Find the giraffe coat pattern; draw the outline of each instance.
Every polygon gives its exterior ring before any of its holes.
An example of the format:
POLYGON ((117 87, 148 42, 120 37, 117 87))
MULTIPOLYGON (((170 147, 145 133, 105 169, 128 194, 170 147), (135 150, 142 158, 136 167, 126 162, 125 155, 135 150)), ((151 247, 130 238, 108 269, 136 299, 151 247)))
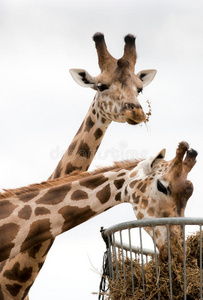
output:
MULTIPOLYGON (((145 121, 146 117, 137 99, 139 92, 152 81, 156 73, 156 70, 148 70, 140 71, 136 76, 134 73, 134 67, 137 57, 135 43, 135 37, 131 35, 125 36, 125 43, 124 54, 122 58, 118 60, 112 57, 107 49, 103 34, 97 33, 93 38, 96 46, 101 74, 96 77, 91 76, 86 70, 78 69, 74 69, 70 70, 72 76, 81 86, 93 88, 97 92, 86 116, 73 140, 55 170, 49 178, 52 179, 62 177, 76 170, 87 171, 98 149, 104 135, 108 127, 112 121, 119 122, 126 122, 133 125, 145 121)), ((44 241, 42 245, 35 246, 32 250, 30 249, 19 254, 14 258, 2 263, 0 267, 0 289, 2 293, 6 294, 5 299, 24 299, 42 267, 49 249, 54 240, 44 241), (14 273, 9 278, 4 275, 14 273), (21 277, 28 279, 21 281, 21 277), (18 268, 14 268, 17 264, 18 268)), ((20 215, 29 218, 30 210, 27 206, 19 212, 20 215)), ((47 212, 47 208, 38 207, 35 213, 38 216, 43 213, 47 212)), ((29 196, 21 195, 22 200, 28 201, 28 197, 34 197, 35 190, 29 196)), ((118 192, 117 199, 121 196, 118 192)), ((46 226, 50 226, 47 222, 46 226)))

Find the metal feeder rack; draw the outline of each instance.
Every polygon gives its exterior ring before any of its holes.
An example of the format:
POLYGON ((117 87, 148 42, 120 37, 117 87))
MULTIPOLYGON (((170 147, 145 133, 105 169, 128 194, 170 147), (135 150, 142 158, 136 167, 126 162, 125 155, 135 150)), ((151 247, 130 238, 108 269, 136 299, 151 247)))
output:
POLYGON ((135 297, 135 286, 133 272, 133 260, 136 258, 140 263, 142 271, 142 288, 143 294, 141 299, 147 299, 145 287, 145 273, 144 266, 151 258, 153 256, 155 260, 156 270, 157 299, 164 299, 160 295, 159 288, 159 265, 158 252, 155 239, 155 226, 166 226, 167 230, 168 260, 169 271, 168 274, 168 278, 170 286, 169 295, 169 299, 173 300, 173 288, 171 260, 170 245, 170 225, 179 225, 182 227, 183 237, 183 267, 184 289, 184 297, 180 299, 192 299, 187 296, 186 267, 186 240, 188 229, 190 233, 192 232, 199 231, 199 241, 200 249, 199 260, 200 264, 199 268, 200 280, 200 286, 199 297, 194 300, 203 299, 202 288, 202 232, 203 218, 181 218, 163 218, 139 220, 117 224, 106 229, 101 228, 101 233, 106 245, 106 252, 104 253, 103 268, 103 274, 101 279, 100 288, 99 299, 111 299, 108 289, 108 281, 111 280, 119 285, 118 266, 118 255, 121 262, 124 282, 126 281, 125 261, 126 256, 130 262, 131 273, 132 299, 140 300, 135 297), (153 231, 153 241, 150 240, 152 244, 152 248, 146 248, 144 244, 146 238, 144 234, 148 236, 145 232, 143 228, 148 226, 151 227, 153 231), (137 231, 135 244, 140 246, 135 246, 133 240, 135 228, 137 231))

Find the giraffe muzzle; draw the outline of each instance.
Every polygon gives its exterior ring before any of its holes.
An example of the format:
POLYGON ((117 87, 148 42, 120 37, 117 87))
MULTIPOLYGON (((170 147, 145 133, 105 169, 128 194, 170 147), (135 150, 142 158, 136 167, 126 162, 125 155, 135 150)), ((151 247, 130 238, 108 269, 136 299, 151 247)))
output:
POLYGON ((126 117, 126 121, 128 124, 135 125, 143 122, 146 121, 146 116, 142 109, 141 105, 132 103, 125 103, 125 104, 122 110, 122 114, 126 117))

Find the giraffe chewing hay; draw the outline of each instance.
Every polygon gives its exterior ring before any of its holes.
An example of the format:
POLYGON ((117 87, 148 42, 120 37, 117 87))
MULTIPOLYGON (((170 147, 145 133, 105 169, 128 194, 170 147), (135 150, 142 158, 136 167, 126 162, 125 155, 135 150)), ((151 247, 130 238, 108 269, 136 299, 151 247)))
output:
MULTIPOLYGON (((135 65, 137 58, 135 41, 135 37, 129 33, 124 39, 125 44, 123 57, 116 59, 108 52, 103 33, 97 33, 92 37, 95 43, 98 56, 98 60, 101 72, 97 77, 92 77, 85 69, 71 69, 70 72, 74 80, 83 87, 93 88, 96 92, 94 99, 80 127, 68 148, 54 171, 48 179, 52 179, 62 177, 76 170, 87 171, 101 143, 107 129, 112 121, 119 122, 127 122, 128 124, 135 125, 145 121, 146 116, 138 100, 138 95, 153 79, 157 71, 153 69, 140 71, 136 74, 134 73, 135 65)), ((40 245, 34 246, 32 250, 22 252, 12 259, 3 262, 0 266, 0 298, 2 293, 5 299, 10 299, 11 296, 14 300, 28 299, 26 296, 40 271, 46 258, 46 256, 53 242, 53 238, 44 242, 40 245)))
MULTIPOLYGON (((109 168, 96 170, 92 172, 80 173, 72 176, 70 175, 64 178, 32 185, 18 189, 7 191, 0 196, 0 261, 13 257, 22 251, 29 249, 49 239, 53 239, 58 235, 82 223, 116 205, 123 203, 131 203, 137 219, 168 216, 173 217, 183 216, 187 202, 193 191, 193 185, 186 177, 196 162, 197 151, 190 149, 186 142, 181 142, 177 149, 175 158, 168 162, 164 160, 165 153, 165 149, 161 150, 153 159, 146 159, 139 161, 132 161, 117 163, 109 168)), ((155 233, 157 246, 160 252, 160 256, 164 259, 166 244, 166 230, 164 226, 157 226, 155 233)), ((181 229, 177 226, 170 228, 172 237, 181 229)), ((152 232, 147 230, 148 233, 152 236, 152 232)))

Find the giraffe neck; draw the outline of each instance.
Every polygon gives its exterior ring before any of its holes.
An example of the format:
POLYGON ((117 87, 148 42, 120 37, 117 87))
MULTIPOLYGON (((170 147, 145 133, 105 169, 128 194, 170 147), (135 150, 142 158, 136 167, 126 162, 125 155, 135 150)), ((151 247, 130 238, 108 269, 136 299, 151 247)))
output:
POLYGON ((98 111, 97 105, 95 100, 94 100, 87 114, 78 131, 67 150, 58 164, 55 170, 49 178, 50 179, 58 178, 70 173, 75 170, 87 171, 101 143, 103 137, 111 121, 103 117, 98 111))
MULTIPOLYGON (((99 147, 103 137, 111 121, 100 114, 97 105, 96 96, 92 103, 85 118, 67 150, 60 161, 55 170, 49 178, 50 180, 56 178, 62 177, 66 174, 70 173, 75 170, 86 171, 91 163, 99 147)), ((12 299, 23 299, 28 293, 40 271, 46 258, 46 256, 53 242, 53 239, 51 239, 20 253, 15 257, 6 261, 7 262, 0 263, 0 280, 1 284, 0 288, 0 292, 8 294, 14 298, 12 299), (27 277, 27 280, 23 279, 27 277)))
POLYGON ((21 193, 15 196, 2 199, 2 207, 1 214, 6 215, 9 211, 10 215, 0 221, 0 261, 16 256, 19 253, 35 246, 47 240, 53 239, 58 235, 84 222, 114 206, 125 201, 125 197, 121 199, 121 191, 125 185, 126 172, 115 170, 102 174, 92 175, 70 182, 57 184, 52 187, 46 187, 40 190, 31 189, 30 191, 21 193))

